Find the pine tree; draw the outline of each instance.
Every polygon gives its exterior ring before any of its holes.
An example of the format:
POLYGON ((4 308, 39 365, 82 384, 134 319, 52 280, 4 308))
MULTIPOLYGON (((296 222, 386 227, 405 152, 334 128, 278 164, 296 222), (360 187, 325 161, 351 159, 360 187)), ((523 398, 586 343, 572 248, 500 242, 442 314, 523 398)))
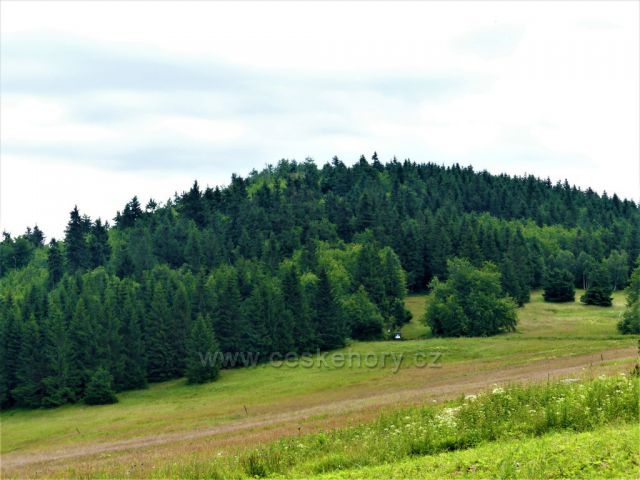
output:
POLYGON ((261 290, 260 295, 262 302, 260 311, 270 339, 273 351, 283 355, 288 353, 294 351, 293 326, 293 319, 285 309, 282 293, 281 292, 273 279, 268 277, 259 279, 256 289, 261 290))
POLYGON ((357 255, 355 276, 354 280, 356 285, 363 285, 370 298, 376 305, 381 306, 384 299, 384 285, 379 266, 380 262, 380 258, 377 251, 370 243, 365 243, 361 248, 357 255))
POLYGON ((131 201, 126 204, 122 213, 117 212, 116 219, 116 223, 118 227, 123 228, 128 228, 133 227, 137 220, 143 217, 143 213, 137 196, 134 196, 131 201))
POLYGON ((66 228, 65 234, 66 257, 69 270, 73 272, 79 269, 86 268, 89 262, 89 253, 86 241, 86 237, 88 230, 85 220, 81 217, 77 205, 70 213, 70 220, 66 228))
POLYGON ((118 400, 112 388, 112 377, 107 368, 100 367, 92 374, 85 390, 84 402, 89 405, 97 405, 117 403, 118 400))
POLYGON ((204 383, 208 381, 214 380, 218 377, 220 368, 220 358, 221 352, 211 328, 212 321, 209 317, 205 317, 198 315, 192 326, 187 345, 187 353, 186 374, 188 383, 204 383))
POLYGON ((45 235, 36 224, 32 231, 28 226, 25 236, 35 247, 40 247, 44 245, 45 235))
POLYGON ((406 277, 398 257, 390 247, 384 247, 379 254, 380 260, 380 265, 379 270, 383 286, 383 300, 381 305, 379 305, 379 309, 389 326, 400 326, 409 321, 411 317, 410 312, 404 308, 404 298, 406 294, 406 277))
POLYGON ((346 326, 344 316, 332 291, 327 272, 324 269, 319 272, 314 304, 315 322, 315 328, 317 332, 319 346, 321 350, 326 350, 343 347, 346 339, 346 326))
POLYGON ((599 265, 593 273, 591 284, 585 293, 581 298, 581 302, 588 305, 607 306, 612 306, 612 299, 611 295, 612 291, 612 284, 607 270, 603 265, 599 265))
POLYGON ((104 346, 104 365, 109 371, 113 378, 112 385, 116 391, 122 390, 125 376, 125 364, 123 339, 121 333, 121 319, 119 313, 121 307, 118 296, 118 279, 114 282, 113 277, 110 277, 104 295, 101 317, 102 342, 104 346))
POLYGON ((204 205, 202 197, 202 194, 197 181, 194 181, 192 188, 182 196, 181 203, 182 211, 186 218, 193 220, 198 227, 203 227, 205 223, 205 216, 204 205))
POLYGON ((48 280, 49 288, 53 288, 63 276, 64 272, 64 263, 63 256, 60 249, 60 244, 53 237, 49 244, 49 248, 47 252, 48 280))
POLYGON ((574 275, 569 271, 555 268, 549 271, 548 271, 545 277, 545 283, 543 297, 546 302, 574 302, 575 300, 574 275))
POLYGON ((529 301, 530 295, 529 289, 511 256, 507 254, 501 263, 501 281, 503 289, 515 300, 518 306, 520 306, 529 301))
POLYGON ((171 364, 172 356, 169 347, 169 339, 170 333, 168 329, 171 321, 169 308, 166 291, 162 283, 159 281, 154 284, 150 308, 147 317, 147 323, 145 326, 145 349, 147 357, 147 373, 148 379, 152 382, 164 381, 171 378, 173 369, 171 364))
POLYGON ((185 286, 182 282, 179 282, 174 293, 171 307, 173 324, 172 325, 170 338, 171 342, 173 373, 174 376, 183 376, 186 366, 186 346, 188 335, 191 329, 191 306, 185 286))
POLYGON ((139 308, 136 298, 135 287, 131 281, 125 280, 120 287, 120 299, 122 307, 120 311, 120 322, 122 330, 123 346, 123 364, 124 362, 123 375, 120 387, 124 390, 142 388, 147 386, 146 372, 147 370, 139 308))
POLYGON ((242 340, 244 326, 240 310, 241 300, 236 269, 232 267, 224 267, 217 271, 207 284, 207 289, 210 293, 212 300, 213 323, 215 335, 223 352, 227 353, 248 351, 247 346, 242 340))
POLYGON ((111 249, 108 242, 108 223, 103 224, 101 219, 97 219, 91 228, 88 244, 91 268, 95 268, 107 264, 111 254, 111 249))
POLYGON ((70 348, 71 353, 70 358, 69 382, 75 397, 81 397, 88 382, 92 371, 97 367, 99 346, 98 348, 99 337, 96 333, 97 328, 87 305, 87 298, 83 296, 77 303, 73 316, 68 329, 70 348))
POLYGON ((287 265, 283 267, 282 286, 282 290, 284 297, 284 303, 287 314, 290 316, 290 321, 292 325, 292 335, 299 352, 311 352, 315 347, 315 333, 310 311, 304 295, 299 274, 294 265, 287 265))
POLYGON ((59 304, 54 299, 50 308, 48 317, 45 321, 43 328, 43 352, 45 369, 43 382, 44 390, 42 405, 52 407, 75 401, 70 376, 71 346, 67 334, 63 315, 59 304))
POLYGON ((22 325, 18 308, 13 301, 13 297, 9 293, 4 304, 1 312, 2 342, 2 358, 0 358, 0 366, 2 390, 1 406, 5 407, 13 404, 15 399, 12 394, 12 390, 18 386, 17 372, 19 364, 19 358, 22 340, 22 325))
POLYGON ((32 314, 27 322, 23 325, 21 339, 21 346, 17 364, 16 379, 16 386, 11 393, 18 406, 37 407, 41 405, 44 392, 43 379, 42 345, 42 339, 40 329, 35 318, 32 314))

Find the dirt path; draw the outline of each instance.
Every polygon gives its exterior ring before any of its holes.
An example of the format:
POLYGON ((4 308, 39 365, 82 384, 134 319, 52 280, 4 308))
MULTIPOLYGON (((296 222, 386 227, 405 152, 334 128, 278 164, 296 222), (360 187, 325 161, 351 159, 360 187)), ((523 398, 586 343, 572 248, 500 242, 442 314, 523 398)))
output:
POLYGON ((524 365, 500 368, 487 371, 463 371, 454 378, 450 376, 438 376, 436 372, 426 377, 416 378, 416 383, 423 383, 415 388, 404 388, 384 393, 376 393, 375 388, 355 396, 330 401, 309 407, 280 413, 267 414, 231 422, 211 428, 157 435, 120 441, 104 442, 74 446, 63 449, 24 453, 18 451, 2 455, 2 469, 5 476, 34 464, 65 463, 69 460, 112 452, 159 447, 165 445, 222 435, 226 444, 230 437, 237 436, 240 441, 252 430, 294 422, 304 422, 320 415, 339 416, 365 410, 376 412, 380 407, 423 403, 454 398, 462 394, 478 392, 496 384, 545 381, 549 378, 554 378, 580 375, 591 366, 598 368, 605 362, 635 356, 636 348, 606 350, 600 353, 543 360, 524 365))

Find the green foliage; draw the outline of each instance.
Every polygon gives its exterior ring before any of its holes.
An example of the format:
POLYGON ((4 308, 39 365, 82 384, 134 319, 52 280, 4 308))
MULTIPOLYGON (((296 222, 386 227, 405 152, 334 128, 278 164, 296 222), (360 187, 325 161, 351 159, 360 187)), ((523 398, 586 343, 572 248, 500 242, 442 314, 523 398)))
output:
MULTIPOLYGON (((465 255, 477 267, 490 260, 498 267, 501 288, 521 306, 529 301, 529 289, 542 285, 545 268, 571 270, 576 287, 597 284, 595 265, 604 264, 613 289, 624 288, 631 260, 640 254, 640 211, 632 202, 529 177, 496 176, 455 165, 450 167, 393 160, 384 166, 374 154, 370 162, 364 157, 350 167, 337 158, 319 168, 311 160, 300 163, 284 161, 243 178, 234 174, 228 187, 202 189, 197 182, 187 191, 161 204, 150 200, 145 210, 135 196, 116 215, 115 227, 81 214, 76 206, 70 214, 63 242, 44 243, 44 233, 35 227, 14 238, 6 232, 0 244, 0 307, 2 311, 0 362, 1 403, 5 407, 19 404, 12 392, 19 387, 16 363, 27 323, 30 338, 51 360, 37 364, 38 372, 23 372, 22 378, 40 379, 37 388, 18 390, 20 398, 33 404, 56 405, 82 398, 91 375, 102 365, 113 377, 113 390, 145 387, 147 383, 185 375, 190 327, 198 315, 211 315, 214 331, 223 353, 258 351, 264 356, 284 350, 300 352, 343 346, 348 337, 378 337, 379 313, 385 330, 401 328, 411 318, 403 304, 407 291, 422 291, 436 275, 446 281, 448 258, 465 255)), ((446 323, 474 335, 513 327, 497 325, 489 318, 493 303, 479 294, 473 300, 479 323, 459 324, 460 311, 468 322, 468 306, 447 298, 437 304, 446 323)), ((596 286, 585 296, 588 302, 603 303, 608 293, 596 286)))
POLYGON ((218 377, 220 368, 220 349, 212 331, 211 322, 211 318, 198 315, 192 326, 187 347, 187 353, 186 376, 189 383, 203 383, 214 380, 218 377))
POLYGON ((355 293, 348 296, 343 302, 343 306, 347 324, 350 330, 352 338, 362 340, 369 340, 382 338, 383 332, 383 318, 376 306, 370 300, 362 284, 355 293))
POLYGON ((436 279, 429 284, 433 291, 433 298, 428 307, 425 318, 426 323, 430 326, 434 335, 449 336, 485 336, 515 330, 517 321, 514 301, 504 295, 500 283, 500 274, 492 264, 488 263, 480 269, 473 267, 467 259, 453 259, 448 262, 448 281, 442 282, 436 279))
POLYGON ((556 268, 548 271, 545 277, 544 295, 544 300, 548 302, 571 302, 575 301, 574 275, 569 271, 556 268))
POLYGON ((640 256, 637 265, 631 276, 631 280, 629 285, 626 290, 626 295, 627 305, 621 321, 619 322, 618 327, 621 333, 630 334, 640 334, 640 256))
MULTIPOLYGON (((630 377, 599 378, 585 383, 553 383, 546 385, 499 387, 483 394, 468 396, 446 406, 424 406, 400 410, 383 416, 368 424, 298 437, 294 439, 286 438, 242 454, 238 465, 244 475, 305 477, 352 468, 389 464, 395 465, 407 458, 456 451, 462 451, 492 442, 518 441, 522 442, 554 432, 589 432, 608 425, 635 424, 640 420, 637 398, 640 393, 640 381, 630 377)), ((227 476, 237 475, 237 467, 233 466, 226 472, 227 476)))
POLYGON ((11 392, 12 396, 18 404, 30 407, 39 407, 43 391, 42 376, 43 368, 43 361, 41 353, 42 347, 42 338, 40 330, 33 315, 32 314, 22 327, 21 337, 21 344, 17 362, 16 375, 16 385, 11 392))
POLYGON ((108 370, 100 366, 91 376, 84 394, 84 402, 89 405, 99 405, 116 403, 118 400, 112 388, 112 377, 108 370))
POLYGON ((64 274, 64 261, 62 253, 60 249, 60 244, 53 239, 49 244, 49 248, 47 253, 48 279, 50 287, 54 287, 64 274))
POLYGON ((612 299, 611 294, 613 289, 609 273, 605 266, 601 265, 596 268, 593 274, 590 286, 581 298, 581 302, 588 305, 603 306, 607 307, 612 305, 612 299))
POLYGON ((337 348, 344 346, 347 330, 344 315, 329 282, 329 278, 327 272, 322 270, 318 277, 318 283, 315 289, 315 293, 313 305, 314 321, 314 326, 317 333, 319 346, 322 350, 337 348))
POLYGON ((70 214, 70 220, 65 231, 65 241, 67 265, 70 271, 74 272, 79 269, 86 268, 89 264, 89 253, 86 236, 89 234, 90 226, 90 221, 85 217, 82 218, 76 205, 70 214))
POLYGON ((157 281, 153 287, 153 291, 150 308, 145 327, 145 349, 147 356, 147 373, 149 381, 161 381, 166 380, 172 377, 172 356, 169 347, 171 335, 170 329, 171 321, 171 314, 167 298, 167 292, 162 282, 157 281))

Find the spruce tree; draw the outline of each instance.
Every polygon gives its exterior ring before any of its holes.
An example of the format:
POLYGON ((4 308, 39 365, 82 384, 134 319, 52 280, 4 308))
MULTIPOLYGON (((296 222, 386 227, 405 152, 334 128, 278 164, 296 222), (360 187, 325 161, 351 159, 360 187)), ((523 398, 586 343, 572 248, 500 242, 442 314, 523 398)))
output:
POLYGON ((2 310, 2 319, 0 325, 2 328, 2 356, 0 363, 0 367, 2 375, 1 381, 3 388, 1 402, 2 407, 13 405, 15 399, 12 394, 12 390, 18 386, 18 381, 17 374, 22 341, 22 325, 18 308, 13 301, 13 297, 9 294, 4 303, 2 310))
POLYGON ((188 383, 196 384, 203 383, 214 380, 218 377, 220 368, 221 354, 219 346, 212 331, 210 318, 198 315, 192 326, 187 344, 187 351, 186 374, 188 383))
POLYGON ((68 329, 70 348, 70 359, 69 382, 75 397, 81 397, 89 379, 92 371, 97 367, 99 347, 98 343, 100 339, 96 333, 97 327, 87 305, 88 299, 84 296, 78 300, 68 329))
POLYGON ((248 351, 248 346, 242 340, 244 326, 240 310, 241 300, 236 269, 232 267, 223 267, 217 271, 207 284, 207 289, 212 300, 213 324, 216 337, 223 352, 227 353, 248 351))
POLYGON ((122 390, 144 388, 147 386, 146 372, 147 368, 144 347, 144 342, 141 328, 140 313, 140 309, 136 297, 136 292, 133 283, 129 280, 125 280, 120 287, 121 292, 119 297, 122 305, 120 312, 120 322, 122 331, 123 345, 123 360, 124 366, 121 386, 122 390))
POLYGON ((555 268, 548 271, 545 277, 545 281, 543 297, 546 302, 574 302, 575 298, 574 277, 573 273, 567 270, 562 270, 555 268))
POLYGON ((52 238, 49 244, 49 247, 47 253, 48 279, 49 288, 53 288, 63 276, 64 272, 64 261, 59 242, 52 238))
POLYGON ((97 219, 93 225, 92 225, 88 241, 88 245, 91 268, 95 268, 107 264, 111 254, 111 249, 108 242, 108 231, 109 227, 108 223, 102 223, 101 219, 97 219))
POLYGON ((45 369, 43 382, 44 390, 42 405, 52 407, 75 401, 75 397, 71 385, 70 373, 71 353, 71 346, 69 341, 61 308, 57 301, 53 300, 49 310, 49 314, 43 325, 43 352, 45 369))
POLYGON ((585 293, 581 298, 581 302, 588 305, 605 306, 612 306, 612 293, 613 287, 607 270, 603 265, 599 265, 593 273, 591 284, 585 293))
POLYGON ((28 407, 37 407, 41 405, 44 392, 43 378, 44 368, 42 356, 42 341, 41 332, 34 316, 32 315, 23 326, 22 330, 20 351, 18 358, 16 376, 16 386, 11 393, 17 405, 28 407))
POLYGON ((79 212, 77 205, 70 213, 70 219, 65 231, 65 242, 67 263, 69 270, 73 272, 79 269, 86 268, 89 262, 89 253, 86 238, 88 231, 86 222, 79 212))
POLYGON ((380 258, 374 246, 369 243, 362 245, 356 259, 355 283, 358 285, 363 285, 371 300, 378 306, 382 305, 384 297, 384 291, 385 287, 383 281, 380 269, 380 258))
POLYGON ((160 281, 156 281, 154 286, 151 300, 150 309, 147 316, 147 323, 145 326, 145 349, 147 357, 147 373, 148 379, 152 382, 164 381, 172 377, 173 367, 171 364, 172 356, 169 347, 169 339, 170 335, 169 326, 171 322, 171 314, 167 300, 166 290, 160 281))
POLYGON ((112 377, 107 368, 100 367, 92 374, 85 389, 84 402, 89 405, 93 405, 112 404, 117 402, 118 400, 112 387, 112 377))
POLYGON ((327 272, 324 269, 319 272, 314 304, 315 327, 318 337, 319 349, 326 350, 343 347, 345 343, 347 333, 345 321, 343 313, 332 290, 327 272))
POLYGON ((282 290, 284 297, 284 305, 292 325, 292 334, 299 352, 311 352, 315 347, 315 333, 310 312, 304 294, 301 283, 301 279, 295 266, 291 264, 283 267, 282 282, 282 290))
POLYGON ((186 288, 180 280, 174 292, 171 306, 173 322, 171 326, 171 333, 170 337, 172 357, 173 376, 183 376, 186 365, 186 344, 191 325, 191 307, 186 288))

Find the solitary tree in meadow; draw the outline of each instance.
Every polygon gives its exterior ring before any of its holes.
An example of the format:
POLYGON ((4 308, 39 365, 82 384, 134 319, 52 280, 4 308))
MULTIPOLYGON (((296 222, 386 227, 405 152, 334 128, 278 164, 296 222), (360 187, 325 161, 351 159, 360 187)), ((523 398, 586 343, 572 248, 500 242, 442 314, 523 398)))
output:
POLYGON ((445 336, 486 336, 514 330, 517 324, 516 305, 512 298, 505 295, 500 283, 500 274, 493 264, 487 262, 480 268, 474 267, 468 260, 456 258, 448 261, 448 278, 445 283, 436 279, 429 284, 433 291, 433 295, 425 316, 426 323, 430 326, 434 335, 445 336))
POLYGON ((609 274, 606 268, 601 264, 593 273, 591 284, 585 293, 581 298, 581 302, 582 302, 588 305, 603 306, 612 306, 612 299, 611 294, 613 289, 609 274))
POLYGON ((545 277, 545 283, 543 297, 546 302, 571 302, 575 301, 574 275, 569 271, 555 268, 548 271, 545 277))

